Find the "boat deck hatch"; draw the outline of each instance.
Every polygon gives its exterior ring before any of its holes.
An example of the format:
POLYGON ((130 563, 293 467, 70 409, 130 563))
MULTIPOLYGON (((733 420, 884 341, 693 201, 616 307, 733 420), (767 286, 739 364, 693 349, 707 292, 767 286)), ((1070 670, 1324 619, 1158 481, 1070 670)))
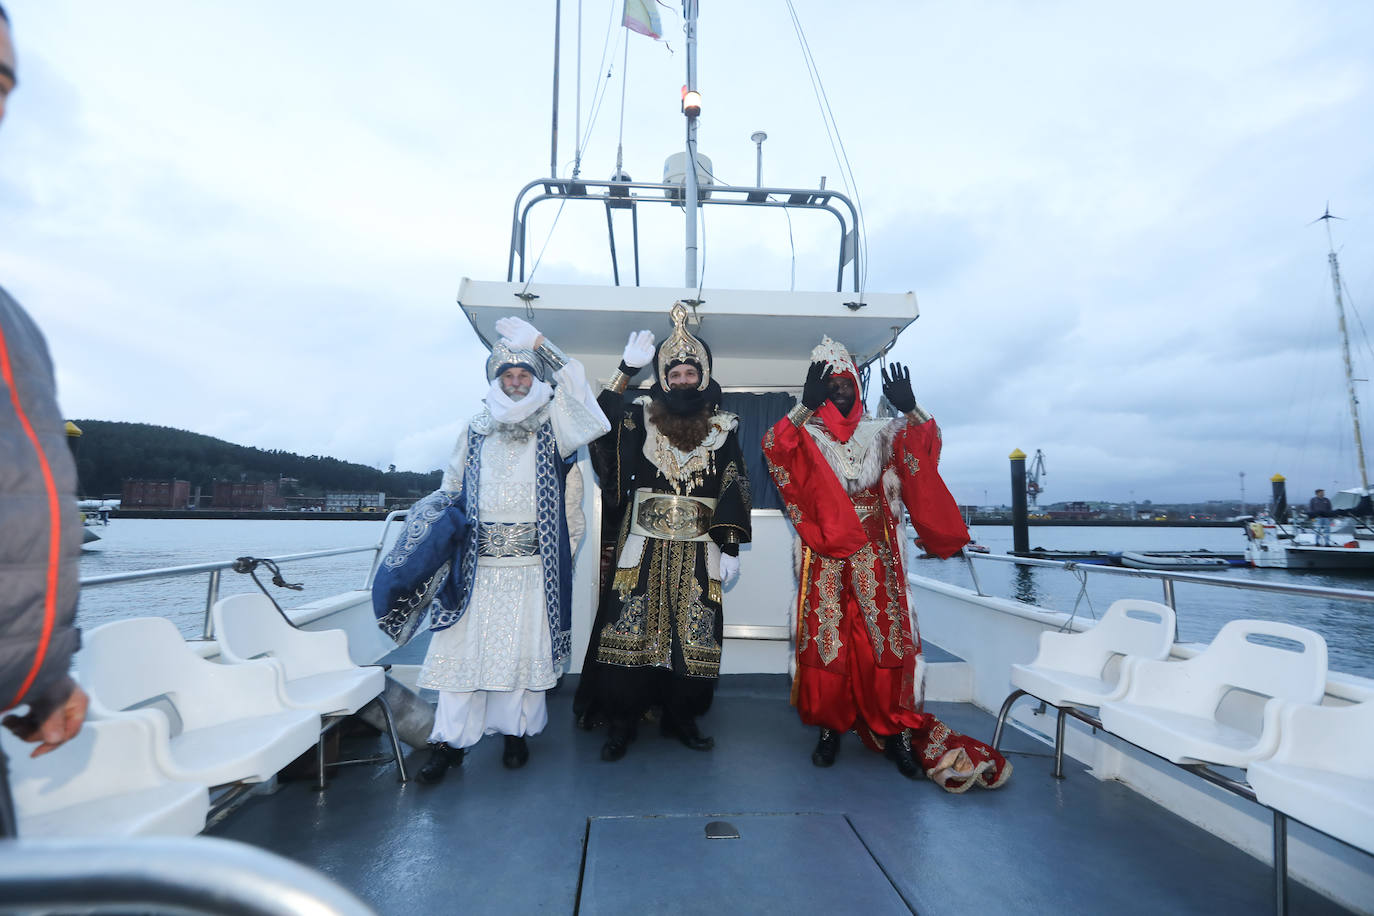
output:
POLYGON ((862 912, 866 914, 909 914, 913 911, 904 901, 845 815, 838 814, 805 813, 677 816, 590 817, 578 907, 578 915, 638 912, 690 912, 697 913, 862 912))

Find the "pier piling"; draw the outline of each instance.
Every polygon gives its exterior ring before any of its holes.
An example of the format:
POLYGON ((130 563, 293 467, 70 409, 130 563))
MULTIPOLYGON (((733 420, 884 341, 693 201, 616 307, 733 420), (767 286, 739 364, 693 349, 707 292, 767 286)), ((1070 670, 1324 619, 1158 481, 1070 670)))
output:
POLYGON ((1286 524, 1289 520, 1289 509, 1286 496, 1286 478, 1280 474, 1276 474, 1271 478, 1272 496, 1272 512, 1274 520, 1279 524, 1286 524))
POLYGON ((1011 467, 1011 498, 1013 521, 1013 554, 1025 554, 1029 549, 1026 479, 1026 454, 1019 449, 1015 449, 1009 456, 1011 467))

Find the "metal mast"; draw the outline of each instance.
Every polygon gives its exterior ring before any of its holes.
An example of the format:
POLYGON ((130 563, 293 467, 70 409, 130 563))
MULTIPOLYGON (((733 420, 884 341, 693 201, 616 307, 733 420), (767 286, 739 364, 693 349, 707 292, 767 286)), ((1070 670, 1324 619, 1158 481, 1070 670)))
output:
MULTIPOLYGON (((686 144, 687 163, 684 196, 686 224, 685 231, 685 286, 693 288, 698 286, 697 265, 698 246, 697 242, 698 196, 698 186, 696 164, 697 116, 687 113, 686 144)), ((697 0, 683 0, 687 71, 686 92, 697 92, 697 29, 698 6, 697 0)))
POLYGON ((1331 236, 1330 220, 1341 219, 1330 214, 1328 205, 1326 212, 1318 219, 1325 222, 1328 236, 1329 253, 1328 258, 1330 266, 1335 304, 1337 312, 1346 380, 1362 488, 1367 492, 1369 488, 1368 475, 1361 431, 1358 399, 1355 386, 1342 293, 1338 259, 1331 236))

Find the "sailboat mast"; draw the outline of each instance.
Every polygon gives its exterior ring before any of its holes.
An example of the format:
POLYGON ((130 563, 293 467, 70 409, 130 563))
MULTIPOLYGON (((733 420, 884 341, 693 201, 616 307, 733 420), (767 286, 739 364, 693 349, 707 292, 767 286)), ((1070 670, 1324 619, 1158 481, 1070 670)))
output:
MULTIPOLYGON (((685 287, 694 288, 698 286, 697 267, 698 245, 697 241, 698 197, 698 187, 696 163, 697 129, 697 116, 687 112, 686 123, 686 171, 684 191, 685 233, 685 287)), ((698 6, 697 0, 683 0, 687 73, 686 91, 697 92, 697 28, 698 6)))
POLYGON ((1328 221, 1329 257, 1335 303, 1337 309, 1347 387, 1362 488, 1367 492, 1369 488, 1368 476, 1360 423, 1360 417, 1352 365, 1341 287, 1338 258, 1333 245, 1330 245, 1330 230, 1328 221))

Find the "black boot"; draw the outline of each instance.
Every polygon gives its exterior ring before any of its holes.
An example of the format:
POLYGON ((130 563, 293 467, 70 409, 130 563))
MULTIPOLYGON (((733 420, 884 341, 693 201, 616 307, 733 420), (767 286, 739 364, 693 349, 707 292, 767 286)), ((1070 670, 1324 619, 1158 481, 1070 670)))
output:
POLYGON ((516 769, 524 766, 529 758, 529 752, 526 740, 523 736, 514 736, 506 735, 504 741, 504 750, 502 761, 505 768, 516 769))
POLYGON ((826 728, 821 728, 818 741, 810 757, 814 765, 818 767, 829 767, 833 765, 838 749, 841 736, 840 732, 826 728))
POLYGON ((428 746, 430 750, 430 755, 426 763, 420 770, 418 776, 419 781, 426 784, 434 784, 442 781, 448 768, 452 766, 460 766, 464 757, 464 750, 460 748, 454 748, 443 742, 430 742, 428 746))
POLYGON ((668 737, 676 737, 682 744, 690 749, 698 751, 710 751, 714 746, 714 739, 709 736, 702 736, 694 717, 670 717, 665 715, 660 725, 661 734, 668 737))
POLYGON ((906 777, 914 780, 922 778, 924 774, 914 758, 911 740, 911 729, 903 729, 899 734, 887 737, 885 744, 885 755, 896 764, 899 771, 906 777))
POLYGON ((634 726, 627 726, 613 723, 609 728, 607 740, 603 745, 600 754, 602 760, 608 762, 614 762, 623 758, 627 752, 629 744, 635 736, 634 726))

